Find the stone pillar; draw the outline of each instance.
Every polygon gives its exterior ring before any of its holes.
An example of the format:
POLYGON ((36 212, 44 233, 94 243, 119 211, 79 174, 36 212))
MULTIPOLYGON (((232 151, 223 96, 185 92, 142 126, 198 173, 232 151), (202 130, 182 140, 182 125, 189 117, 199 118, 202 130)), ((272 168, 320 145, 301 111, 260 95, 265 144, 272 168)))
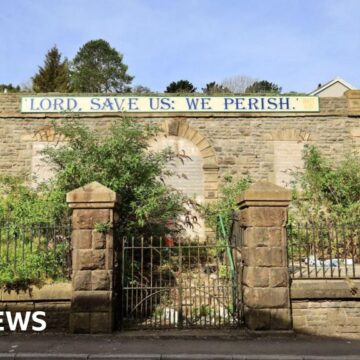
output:
POLYGON ((291 322, 289 288, 289 279, 287 259, 287 244, 286 235, 287 209, 292 196, 290 191, 267 182, 258 182, 253 185, 239 197, 238 204, 240 211, 238 215, 239 224, 243 230, 241 249, 243 264, 242 284, 245 325, 251 330, 282 330, 291 329, 291 322))
POLYGON ((113 330, 114 316, 113 317, 114 289, 113 267, 114 259, 113 234, 114 213, 118 199, 117 194, 104 186, 95 181, 85 186, 74 190, 67 194, 67 200, 69 207, 73 209, 72 220, 72 285, 70 327, 71 332, 80 333, 108 333, 113 330))

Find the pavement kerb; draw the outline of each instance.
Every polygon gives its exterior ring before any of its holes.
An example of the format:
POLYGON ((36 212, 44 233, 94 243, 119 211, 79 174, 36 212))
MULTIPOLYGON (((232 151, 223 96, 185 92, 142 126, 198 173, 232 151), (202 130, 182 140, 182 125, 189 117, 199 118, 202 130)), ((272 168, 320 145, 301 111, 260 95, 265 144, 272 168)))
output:
POLYGON ((192 340, 197 339, 226 340, 238 340, 263 337, 294 337, 300 335, 292 330, 278 331, 280 330, 272 331, 254 331, 246 329, 238 329, 240 330, 224 331, 216 331, 210 330, 206 331, 202 330, 189 330, 191 331, 184 330, 180 331, 176 330, 172 331, 173 330, 161 331, 162 330, 150 331, 146 330, 142 331, 130 331, 113 333, 119 338, 125 338, 130 337, 133 339, 147 339, 151 338, 156 339, 172 339, 176 340, 180 339, 185 340, 187 339, 192 340))
POLYGON ((85 360, 359 360, 360 356, 356 355, 325 356, 303 355, 288 355, 284 354, 278 355, 254 354, 228 355, 230 354, 90 354, 76 354, 66 353, 62 354, 46 353, 0 353, 0 360, 35 360, 39 359, 58 360, 78 359, 85 360))

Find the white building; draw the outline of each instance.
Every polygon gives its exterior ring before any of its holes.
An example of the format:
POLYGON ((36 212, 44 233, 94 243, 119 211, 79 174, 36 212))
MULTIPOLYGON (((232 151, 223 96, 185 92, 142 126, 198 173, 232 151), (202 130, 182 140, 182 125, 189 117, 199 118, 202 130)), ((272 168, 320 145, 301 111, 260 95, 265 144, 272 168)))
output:
POLYGON ((339 97, 343 96, 346 91, 349 90, 356 90, 356 88, 341 78, 340 77, 336 77, 336 78, 330 81, 323 85, 319 84, 318 88, 309 94, 309 95, 313 96, 326 97, 339 97))

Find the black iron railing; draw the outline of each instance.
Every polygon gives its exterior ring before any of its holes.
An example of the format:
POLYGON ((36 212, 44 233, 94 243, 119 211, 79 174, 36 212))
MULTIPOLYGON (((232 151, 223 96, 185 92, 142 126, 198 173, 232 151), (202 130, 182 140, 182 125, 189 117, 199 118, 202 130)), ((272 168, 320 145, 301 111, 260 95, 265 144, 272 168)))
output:
POLYGON ((289 272, 292 278, 324 279, 325 278, 360 278, 360 229, 358 225, 348 224, 297 224, 287 226, 289 272))
POLYGON ((71 266, 71 251, 70 247, 71 229, 70 224, 30 224, 22 225, 10 223, 0 223, 0 282, 2 286, 15 281, 33 282, 37 279, 52 279, 65 278, 70 276, 71 266))

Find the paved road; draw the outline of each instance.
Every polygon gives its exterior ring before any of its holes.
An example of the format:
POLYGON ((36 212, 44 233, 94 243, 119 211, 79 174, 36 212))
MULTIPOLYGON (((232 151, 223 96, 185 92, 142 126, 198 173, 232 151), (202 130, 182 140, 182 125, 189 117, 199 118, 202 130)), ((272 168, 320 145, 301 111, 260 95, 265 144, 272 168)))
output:
POLYGON ((134 333, 103 335, 40 334, 36 335, 14 334, 0 336, 0 359, 98 359, 138 359, 156 360, 175 359, 204 359, 208 360, 223 359, 274 359, 291 359, 295 360, 306 359, 335 359, 339 360, 352 359, 360 359, 360 341, 292 335, 250 336, 243 333, 233 334, 229 336, 225 333, 215 336, 204 333, 193 333, 189 332, 176 337, 171 332, 162 334, 154 333, 140 334, 134 333))

